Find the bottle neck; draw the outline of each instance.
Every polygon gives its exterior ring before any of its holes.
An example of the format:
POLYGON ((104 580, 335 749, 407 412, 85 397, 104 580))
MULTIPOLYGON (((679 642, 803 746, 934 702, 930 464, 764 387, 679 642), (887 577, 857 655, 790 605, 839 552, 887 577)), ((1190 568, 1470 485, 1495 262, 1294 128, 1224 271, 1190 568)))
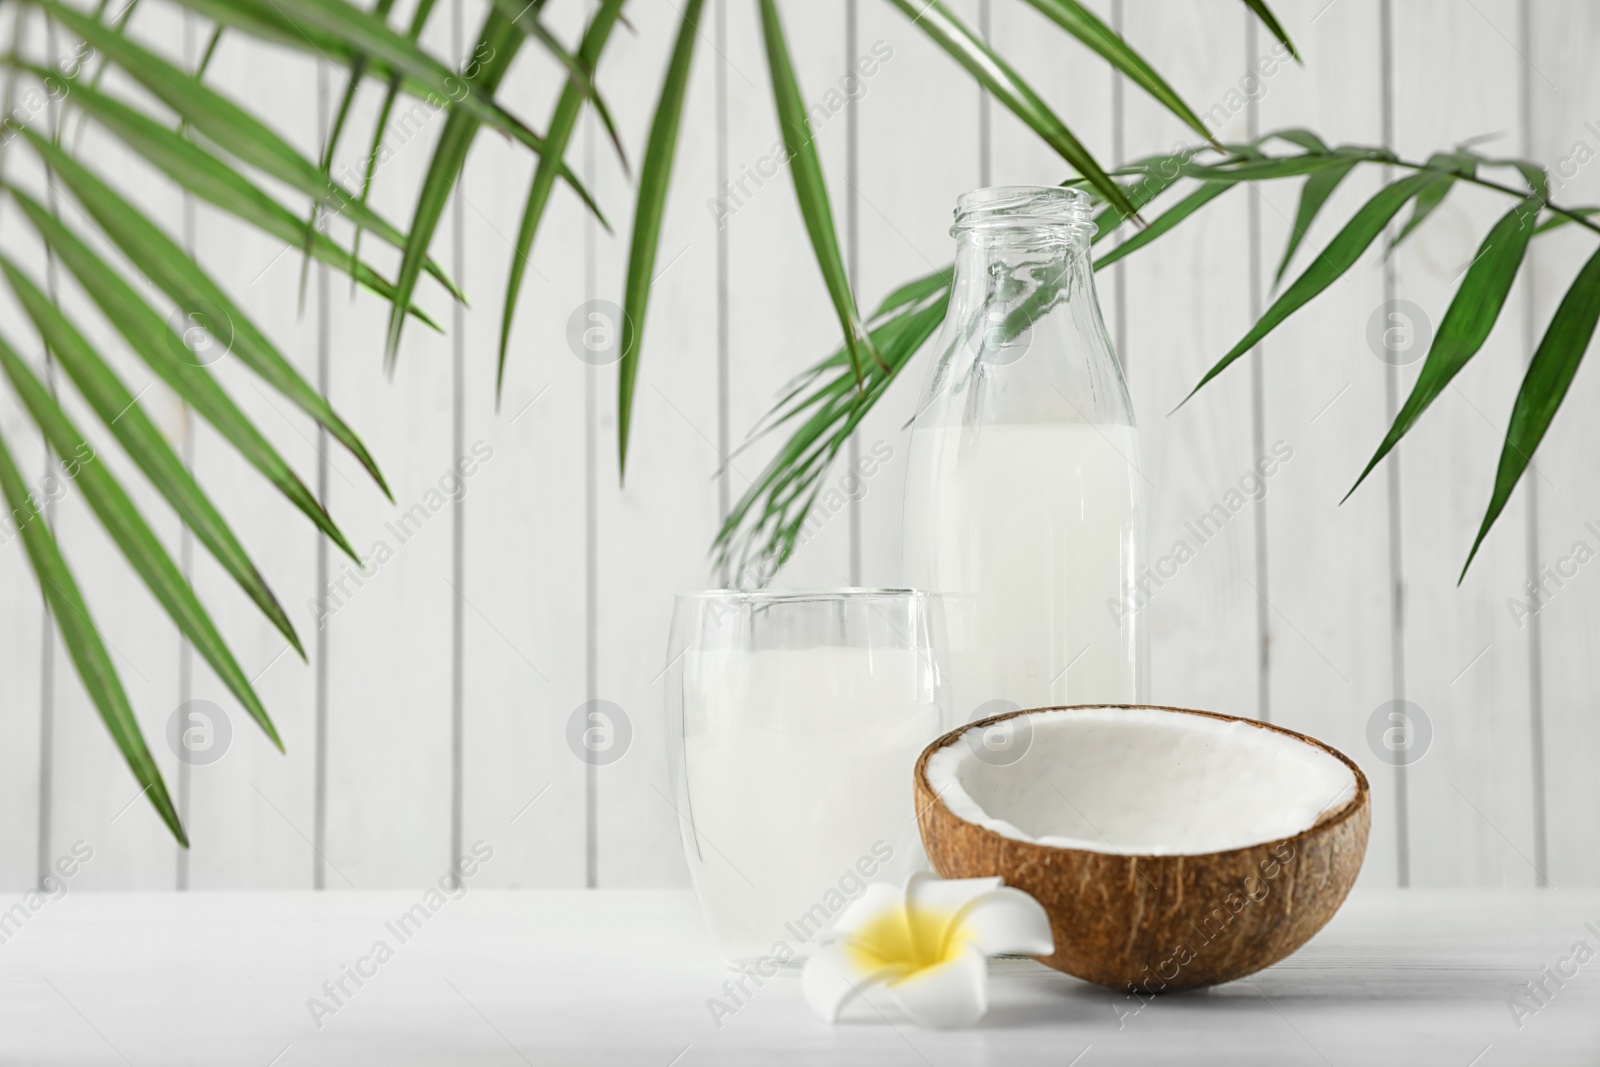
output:
POLYGON ((941 334, 937 361, 926 384, 918 421, 921 425, 972 425, 982 422, 1029 422, 1072 421, 1132 425, 1132 415, 1125 388, 1096 303, 1087 228, 1036 225, 957 229, 958 244, 951 298, 941 334))
POLYGON ((958 243, 952 292, 952 306, 984 311, 986 318, 1009 317, 1016 328, 1041 318, 1070 295, 1087 278, 1089 266, 1088 245, 1082 234, 1033 228, 1022 230, 988 230, 963 233, 958 243))
POLYGON ((1081 233, 1032 227, 1025 229, 971 231, 959 236, 948 321, 958 329, 949 339, 957 344, 950 369, 964 377, 980 367, 1003 367, 1020 359, 1034 344, 1036 332, 1047 320, 1056 321, 1069 312, 1064 306, 1093 291, 1087 242, 1081 233))

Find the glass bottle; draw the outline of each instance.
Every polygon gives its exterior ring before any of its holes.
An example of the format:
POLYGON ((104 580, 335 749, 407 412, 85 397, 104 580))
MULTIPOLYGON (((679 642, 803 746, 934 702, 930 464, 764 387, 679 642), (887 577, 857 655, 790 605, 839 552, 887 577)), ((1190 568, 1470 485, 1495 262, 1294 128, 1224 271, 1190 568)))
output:
POLYGON ((1142 485, 1132 404, 1097 303, 1088 241, 1094 230, 1087 195, 1061 187, 997 187, 963 194, 955 212, 956 263, 949 306, 912 428, 903 533, 907 584, 945 595, 954 712, 968 721, 1016 707, 1143 702, 1147 673, 1145 624, 1132 595, 1142 552, 1142 485))

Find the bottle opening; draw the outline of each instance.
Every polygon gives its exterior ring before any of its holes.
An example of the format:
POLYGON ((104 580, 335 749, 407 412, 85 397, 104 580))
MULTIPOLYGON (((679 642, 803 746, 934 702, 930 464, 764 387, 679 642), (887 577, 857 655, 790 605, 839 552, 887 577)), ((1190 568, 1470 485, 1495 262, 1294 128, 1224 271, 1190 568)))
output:
POLYGON ((972 233, 987 233, 1043 231, 1086 240, 1093 231, 1090 198, 1081 190, 1056 186, 1001 186, 975 190, 961 195, 958 199, 951 235, 957 237, 972 233))

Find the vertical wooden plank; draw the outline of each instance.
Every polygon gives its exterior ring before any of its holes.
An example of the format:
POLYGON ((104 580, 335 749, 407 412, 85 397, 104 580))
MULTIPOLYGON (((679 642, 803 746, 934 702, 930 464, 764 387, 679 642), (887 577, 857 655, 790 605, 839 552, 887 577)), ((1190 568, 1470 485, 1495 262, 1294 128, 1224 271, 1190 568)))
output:
MULTIPOLYGON (((584 768, 565 743, 567 720, 585 699, 585 470, 579 445, 586 431, 585 364, 568 341, 570 323, 587 323, 583 271, 585 207, 565 183, 553 190, 524 277, 506 369, 504 398, 496 408, 495 373, 503 295, 535 159, 524 149, 488 135, 475 146, 460 193, 465 203, 466 284, 475 307, 466 317, 465 440, 471 475, 464 478, 466 519, 464 551, 465 704, 463 841, 487 840, 496 853, 473 884, 504 886, 583 886, 585 869, 584 768)), ((541 132, 564 81, 563 70, 530 46, 499 91, 505 100, 528 101, 525 111, 541 132)), ((579 40, 589 5, 573 3, 548 7, 543 19, 569 44, 579 40)), ((606 98, 638 93, 645 79, 603 61, 598 77, 606 98)), ((616 196, 604 204, 612 217, 625 217, 625 198, 616 196)), ((575 141, 567 159, 575 166, 582 155, 575 141)))
MULTIPOLYGON (((412 323, 406 329, 392 379, 380 370, 387 309, 378 302, 334 303, 330 327, 331 399, 352 423, 364 428, 369 449, 382 460, 396 503, 386 501, 350 457, 329 450, 328 504, 367 563, 365 568, 330 550, 327 587, 320 591, 328 629, 325 850, 327 888, 415 885, 436 879, 450 861, 451 796, 452 570, 453 387, 450 338, 412 323)), ((415 197, 447 117, 423 101, 401 98, 385 133, 386 160, 378 167, 371 204, 391 221, 408 231, 415 197)), ((422 40, 437 55, 451 55, 451 8, 440 4, 422 40)), ((424 277, 418 298, 437 322, 450 322, 448 295, 424 277)), ((442 263, 450 261, 451 219, 447 210, 435 235, 431 254, 442 263)), ((366 147, 364 136, 346 141, 346 157, 357 167, 366 147)), ((476 5, 465 24, 475 28, 476 5)))
MULTIPOLYGON (((313 804, 315 675, 202 546, 193 550, 192 581, 270 713, 286 748, 280 754, 199 657, 193 657, 188 714, 210 720, 226 716, 226 739, 214 722, 212 746, 190 753, 188 823, 192 840, 187 883, 192 888, 310 888, 315 865, 313 804)), ((315 654, 317 530, 267 483, 208 425, 193 419, 195 476, 238 535, 288 614, 309 654, 315 654)), ((300 253, 205 204, 196 204, 195 257, 309 383, 316 383, 316 272, 314 267, 303 308, 300 303, 302 267, 300 253)), ((210 67, 207 83, 249 106, 309 158, 319 158, 316 59, 226 34, 210 67)), ((313 485, 320 458, 314 422, 230 356, 223 356, 208 366, 308 485, 313 485)), ((226 347, 226 337, 209 342, 226 347)))
MULTIPOLYGON (((597 687, 587 698, 614 704, 567 708, 569 717, 598 713, 614 731, 604 749, 593 752, 595 850, 593 877, 601 887, 686 883, 668 774, 662 681, 673 594, 702 588, 712 579, 707 553, 719 519, 715 473, 723 460, 717 444, 719 418, 716 349, 716 217, 707 202, 715 197, 715 64, 725 62, 753 78, 759 73, 759 39, 747 36, 753 4, 728 11, 733 40, 720 54, 713 41, 714 14, 708 6, 702 14, 658 253, 634 401, 626 481, 619 485, 616 417, 617 363, 593 368, 595 549, 594 630, 597 687)), ((663 74, 682 16, 681 6, 643 5, 628 12, 639 33, 619 33, 604 62, 614 74, 612 103, 635 168, 640 161, 663 74)), ((593 299, 622 301, 634 190, 599 128, 592 125, 596 193, 608 208, 615 233, 596 243, 593 299)), ((760 335, 736 340, 733 367, 767 366, 775 327, 770 322, 760 335)), ((784 261, 766 249, 761 276, 778 276, 772 265, 784 261)), ((734 278, 755 273, 755 266, 734 264, 734 278)), ((776 202, 780 193, 769 186, 762 198, 776 202)), ((792 29, 807 21, 791 14, 792 29)), ((567 721, 556 741, 565 745, 567 721)))
MULTIPOLYGON (((714 193, 727 233, 729 265, 728 309, 730 346, 729 413, 731 432, 736 449, 771 407, 788 381, 841 345, 842 335, 807 237, 784 156, 767 69, 758 5, 735 3, 727 6, 727 45, 721 58, 728 66, 728 188, 714 193)), ((789 47, 835 211, 835 223, 845 241, 847 98, 840 84, 845 72, 845 9, 842 0, 781 6, 789 47)), ((851 549, 848 510, 841 495, 772 584, 788 588, 827 588, 849 585, 851 549)), ((736 500, 758 476, 784 438, 776 433, 751 445, 732 459, 731 490, 736 500)))
MULTIPOLYGON (((1538 879, 1534 866, 1527 640, 1506 611, 1504 590, 1520 586, 1526 563, 1526 495, 1513 499, 1458 588, 1457 578, 1488 501, 1513 397, 1522 375, 1522 305, 1509 302, 1486 345, 1400 446, 1406 695, 1432 721, 1432 747, 1408 772, 1412 885, 1533 885, 1538 879)), ((1402 158, 1417 159, 1478 135, 1502 133, 1481 149, 1492 154, 1515 152, 1521 115, 1517 93, 1516 2, 1480 3, 1469 17, 1449 5, 1394 5, 1395 146, 1402 158)), ((1400 364, 1401 397, 1408 394, 1422 364, 1421 333, 1433 333, 1483 235, 1515 202, 1502 194, 1459 186, 1394 255, 1399 303, 1392 311, 1408 321, 1419 307, 1423 317, 1408 345, 1397 345, 1390 358, 1400 364)), ((1513 173, 1490 176, 1517 184, 1513 173)))
MULTIPOLYGON (((1248 189, 1240 189, 1209 205, 1175 232, 1125 261, 1128 314, 1126 353, 1140 438, 1140 464, 1144 476, 1146 561, 1161 582, 1135 609, 1145 614, 1150 638, 1150 698, 1154 702, 1256 716, 1268 711, 1258 706, 1258 611, 1263 589, 1258 589, 1255 510, 1272 506, 1272 481, 1255 478, 1259 459, 1252 432, 1252 392, 1248 364, 1237 366, 1176 412, 1171 410, 1249 325, 1248 189)), ((1176 86, 1220 140, 1246 139, 1248 98, 1240 88, 1256 55, 1246 55, 1244 12, 1218 11, 1214 5, 1128 2, 1124 11, 1126 39, 1176 86)), ((1131 88, 1125 92, 1126 153, 1136 158, 1196 143, 1199 137, 1148 96, 1131 88)))
MULTIPOLYGON (((949 232, 957 196, 980 185, 980 86, 905 16, 884 4, 859 4, 858 54, 850 62, 872 61, 873 74, 863 78, 864 94, 856 105, 860 121, 858 186, 853 192, 859 224, 860 272, 855 288, 868 310, 899 285, 952 263, 955 248, 949 232)), ((862 459, 874 465, 852 472, 841 462, 828 478, 840 492, 860 485, 862 579, 869 586, 903 586, 902 516, 912 419, 935 346, 931 341, 902 371, 857 431, 862 459)), ((1007 161, 996 181, 1061 180, 1049 160, 1018 159, 1014 176, 1007 173, 1021 152, 1014 127, 1005 125, 1002 151, 1007 161)), ((978 27, 978 1, 950 4, 950 10, 970 26, 978 27)), ((994 32, 1012 36, 1013 22, 1001 20, 994 32)), ((818 346, 812 359, 829 350, 818 346)))
MULTIPOLYGON (((1600 666, 1592 652, 1600 641, 1600 577, 1592 564, 1600 544, 1600 474, 1595 465, 1595 411, 1600 402, 1600 376, 1593 367, 1596 352, 1591 344, 1586 365, 1579 373, 1533 462, 1544 476, 1518 487, 1517 497, 1538 499, 1537 540, 1522 581, 1536 582, 1536 595, 1523 584, 1496 589, 1508 620, 1515 614, 1523 632, 1539 633, 1542 737, 1535 737, 1536 757, 1543 765, 1543 801, 1549 841, 1543 866, 1551 884, 1563 887, 1600 884, 1600 859, 1592 845, 1600 833, 1600 812, 1594 768, 1600 760, 1600 718, 1595 715, 1595 693, 1600 690, 1600 666)), ((1552 172, 1551 197, 1563 206, 1600 202, 1600 125, 1590 105, 1600 91, 1600 75, 1592 62, 1595 41, 1600 39, 1600 11, 1587 3, 1526 4, 1529 34, 1519 39, 1532 67, 1517 69, 1529 102, 1528 150, 1552 172)), ((1595 234, 1572 226, 1535 240, 1531 250, 1526 339, 1513 350, 1531 352, 1578 269, 1597 247, 1595 234)), ((1497 529, 1491 537, 1506 537, 1510 531, 1497 529)))
MULTIPOLYGON (((1363 878, 1372 884, 1394 884, 1398 870, 1394 769, 1367 744, 1368 721, 1395 698, 1389 567, 1389 509, 1381 470, 1344 504, 1338 504, 1387 428, 1386 364, 1372 355, 1364 338, 1365 323, 1384 299, 1382 273, 1375 255, 1371 255, 1270 335, 1262 346, 1265 442, 1285 442, 1294 452, 1268 484, 1270 627, 1269 681, 1274 721, 1330 742, 1361 765, 1373 786, 1373 821, 1363 878)), ((1330 144, 1382 142, 1384 99, 1375 63, 1382 31, 1377 0, 1349 0, 1329 7, 1307 0, 1273 5, 1306 60, 1306 67, 1284 66, 1269 82, 1259 105, 1263 130, 1302 125, 1317 130, 1330 144)), ((1380 174, 1363 168, 1346 179, 1307 235, 1283 283, 1288 284, 1379 186, 1380 174)), ((1261 185, 1261 265, 1269 288, 1296 215, 1299 182, 1261 185)))

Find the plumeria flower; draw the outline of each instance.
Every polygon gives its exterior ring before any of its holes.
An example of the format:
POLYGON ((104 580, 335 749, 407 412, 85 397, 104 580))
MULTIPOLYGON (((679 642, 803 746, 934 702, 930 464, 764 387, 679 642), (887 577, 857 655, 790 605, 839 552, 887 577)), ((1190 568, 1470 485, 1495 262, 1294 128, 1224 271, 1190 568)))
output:
POLYGON ((1003 954, 1050 955, 1055 950, 1049 921, 1043 907, 1027 893, 1003 885, 999 877, 949 880, 918 872, 911 875, 903 887, 876 882, 844 911, 805 964, 801 983, 809 1006, 832 1023, 847 1003, 869 986, 882 983, 895 1003, 919 1025, 936 1028, 963 1027, 978 1021, 987 1011, 987 956, 1003 954))

